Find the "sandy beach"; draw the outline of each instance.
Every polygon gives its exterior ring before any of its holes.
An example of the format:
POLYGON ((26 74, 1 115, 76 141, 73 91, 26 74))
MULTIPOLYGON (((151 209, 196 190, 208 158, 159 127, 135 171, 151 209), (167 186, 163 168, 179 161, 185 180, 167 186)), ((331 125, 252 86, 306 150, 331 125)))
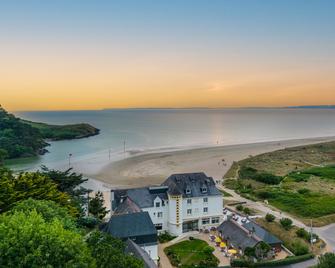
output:
POLYGON ((134 187, 150 185, 157 185, 161 183, 170 175, 174 173, 195 172, 203 172, 217 180, 222 178, 233 162, 241 160, 250 156, 272 151, 297 146, 325 142, 335 140, 335 137, 322 137, 318 138, 313 138, 278 141, 247 144, 219 146, 204 148, 164 152, 158 153, 139 153, 125 159, 111 163, 105 166, 98 172, 90 177, 102 182, 110 187, 116 188, 125 187, 134 187))

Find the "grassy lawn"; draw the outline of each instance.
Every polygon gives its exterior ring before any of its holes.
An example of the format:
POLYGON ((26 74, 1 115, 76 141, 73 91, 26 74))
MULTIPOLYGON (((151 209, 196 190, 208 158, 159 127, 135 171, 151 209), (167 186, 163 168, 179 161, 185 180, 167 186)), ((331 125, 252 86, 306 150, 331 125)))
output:
POLYGON ((211 253, 211 248, 205 241, 197 239, 192 240, 186 240, 166 248, 164 250, 170 261, 172 265, 182 267, 190 267, 201 264, 210 267, 215 267, 218 265, 218 261, 216 257, 211 253))
POLYGON ((335 222, 335 142, 326 143, 285 149, 250 157, 238 162, 233 166, 231 171, 228 171, 224 184, 226 187, 234 190, 242 196, 254 200, 268 200, 271 205, 289 213, 307 223, 312 218, 315 225, 320 226, 335 222), (237 176, 233 178, 230 176, 235 172, 237 176))

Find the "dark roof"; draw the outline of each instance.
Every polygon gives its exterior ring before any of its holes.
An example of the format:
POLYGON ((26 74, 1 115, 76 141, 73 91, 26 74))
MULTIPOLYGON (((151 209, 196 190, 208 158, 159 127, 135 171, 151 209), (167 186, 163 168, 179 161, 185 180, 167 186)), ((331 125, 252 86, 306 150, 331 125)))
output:
POLYGON ((168 189, 169 188, 160 186, 158 187, 150 187, 136 188, 130 189, 114 190, 115 200, 114 208, 118 207, 121 202, 122 199, 128 197, 134 202, 141 208, 153 207, 154 205, 154 201, 158 195, 159 199, 166 200, 168 199, 167 194, 168 189))
POLYGON ((147 252, 134 242, 130 239, 129 238, 126 242, 126 253, 128 253, 130 255, 142 260, 145 268, 157 268, 157 266, 153 260, 152 260, 147 252))
POLYGON ((137 213, 118 215, 114 215, 110 218, 109 222, 102 227, 102 231, 104 231, 110 234, 114 237, 118 238, 123 239, 131 237, 150 236, 154 237, 153 241, 148 242, 157 242, 157 231, 148 213, 149 212, 139 212, 137 213))
POLYGON ((128 197, 127 196, 123 202, 119 204, 119 205, 114 212, 114 214, 112 215, 117 215, 128 214, 132 213, 141 212, 141 208, 128 197))
POLYGON ((225 221, 216 229, 220 232, 221 232, 225 239, 227 239, 233 246, 237 248, 241 248, 243 250, 248 247, 253 247, 257 245, 260 241, 256 236, 250 235, 250 232, 246 229, 234 221, 230 220, 226 221, 225 221))
POLYGON ((198 197, 202 196, 221 195, 220 191, 216 187, 213 178, 207 176, 202 172, 198 173, 194 173, 176 174, 171 175, 162 185, 165 185, 169 187, 168 193, 172 195, 183 195, 183 197, 198 197), (201 190, 204 189, 204 191, 201 190))
POLYGON ((253 231, 256 236, 263 241, 270 245, 275 244, 281 243, 283 242, 263 228, 254 222, 252 221, 243 224, 243 227, 250 231, 253 231))

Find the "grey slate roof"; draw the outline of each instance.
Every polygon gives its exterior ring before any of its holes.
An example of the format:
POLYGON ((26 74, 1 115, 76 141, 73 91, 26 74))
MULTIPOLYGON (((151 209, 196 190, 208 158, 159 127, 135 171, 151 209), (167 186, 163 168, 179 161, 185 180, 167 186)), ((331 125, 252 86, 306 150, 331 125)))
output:
POLYGON ((157 242, 157 231, 148 213, 149 212, 140 212, 136 213, 119 215, 112 216, 107 224, 104 225, 102 230, 110 234, 114 237, 122 239, 131 237, 150 236, 155 237, 154 241, 149 242, 157 242))
POLYGON ((141 212, 141 208, 128 197, 127 197, 115 210, 113 215, 117 215, 128 214, 132 213, 141 212))
POLYGON ((226 239, 235 247, 237 248, 241 248, 243 250, 248 247, 253 247, 257 245, 260 241, 256 236, 250 235, 250 233, 248 230, 241 226, 237 223, 231 220, 227 220, 229 221, 224 221, 217 229, 224 237, 226 239))
POLYGON ((283 242, 276 237, 257 224, 255 222, 251 221, 243 224, 243 227, 250 231, 253 231, 256 236, 263 241, 270 245, 275 244, 281 243, 283 242))
POLYGON ((141 188, 136 188, 130 189, 116 190, 114 191, 115 197, 116 202, 115 207, 118 207, 121 202, 122 197, 123 198, 128 197, 134 202, 141 208, 153 207, 155 198, 158 196, 163 200, 167 200, 168 199, 167 194, 167 187, 145 187, 141 188))
POLYGON ((157 266, 153 260, 152 260, 147 252, 134 242, 130 239, 129 238, 126 242, 126 253, 128 253, 130 255, 142 260, 144 263, 144 267, 147 268, 157 268, 157 266))
POLYGON ((183 195, 183 197, 197 197, 206 196, 221 195, 220 191, 216 187, 213 178, 207 176, 202 172, 198 173, 194 173, 176 174, 171 175, 162 185, 165 185, 169 187, 168 193, 172 195, 183 195), (202 188, 206 188, 206 192, 202 192, 202 188))

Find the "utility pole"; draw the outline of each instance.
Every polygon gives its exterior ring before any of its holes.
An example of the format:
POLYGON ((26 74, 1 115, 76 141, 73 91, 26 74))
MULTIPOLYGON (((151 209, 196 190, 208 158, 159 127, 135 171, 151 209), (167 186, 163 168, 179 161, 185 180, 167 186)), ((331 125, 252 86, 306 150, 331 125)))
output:
POLYGON ((89 214, 89 191, 87 191, 87 208, 86 215, 88 218, 89 214))
POLYGON ((123 145, 124 149, 124 153, 126 153, 126 141, 124 139, 123 145))
POLYGON ((111 158, 111 149, 109 147, 109 161, 111 158))
POLYGON ((311 247, 313 247, 313 229, 312 224, 312 220, 311 218, 310 232, 310 239, 311 247))
POLYGON ((71 159, 72 155, 71 152, 68 156, 68 160, 69 168, 71 168, 71 159))

